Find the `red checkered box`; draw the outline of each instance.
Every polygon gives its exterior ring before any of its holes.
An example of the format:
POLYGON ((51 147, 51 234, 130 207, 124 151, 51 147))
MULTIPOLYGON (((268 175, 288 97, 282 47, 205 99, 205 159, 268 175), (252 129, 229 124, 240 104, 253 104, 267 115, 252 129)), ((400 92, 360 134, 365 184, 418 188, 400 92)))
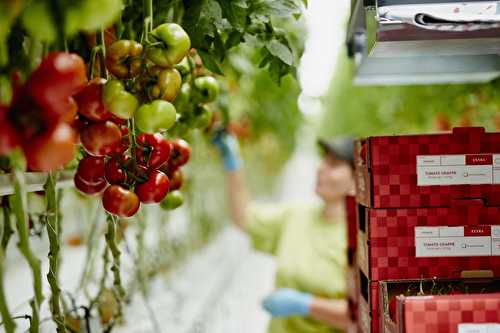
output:
POLYGON ((348 253, 349 265, 352 265, 354 263, 356 247, 357 235, 357 228, 356 205, 355 196, 347 196, 345 200, 345 204, 347 220, 348 246, 348 253))
POLYGON ((383 332, 388 333, 416 333, 425 332, 474 333, 487 333, 498 332, 493 329, 500 330, 500 325, 495 327, 491 325, 486 326, 483 324, 491 324, 500 323, 500 280, 494 279, 435 280, 391 281, 379 282, 381 307, 380 316, 383 332), (423 296, 404 296, 420 294, 423 296))
POLYGON ((379 311, 380 305, 379 290, 379 286, 378 282, 369 281, 363 272, 359 272, 358 277, 359 284, 358 311, 358 327, 360 332, 365 333, 376 333, 380 332, 379 311))
POLYGON ((478 272, 500 278, 500 207, 487 207, 470 202, 470 205, 458 205, 450 207, 388 209, 374 209, 358 205, 359 220, 357 261, 360 268, 370 280, 377 281, 394 279, 441 278, 455 278, 477 276, 478 272))
POLYGON ((368 207, 381 208, 412 207, 428 207, 449 206, 453 200, 467 198, 483 198, 489 206, 500 205, 500 133, 485 133, 484 128, 455 128, 453 132, 438 134, 372 137, 357 141, 355 157, 357 192, 357 201, 368 207))

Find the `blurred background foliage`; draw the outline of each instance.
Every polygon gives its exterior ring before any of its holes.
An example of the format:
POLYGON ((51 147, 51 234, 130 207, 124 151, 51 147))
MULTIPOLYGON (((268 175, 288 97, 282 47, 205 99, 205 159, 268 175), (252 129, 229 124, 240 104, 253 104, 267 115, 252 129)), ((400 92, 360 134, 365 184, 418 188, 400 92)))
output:
POLYGON ((457 126, 483 126, 491 131, 500 129, 500 80, 484 84, 436 85, 380 87, 364 87, 354 86, 352 82, 354 71, 352 62, 342 53, 328 92, 322 99, 323 113, 319 122, 319 133, 324 136, 346 135, 363 136, 387 134, 417 133, 438 131, 457 126))

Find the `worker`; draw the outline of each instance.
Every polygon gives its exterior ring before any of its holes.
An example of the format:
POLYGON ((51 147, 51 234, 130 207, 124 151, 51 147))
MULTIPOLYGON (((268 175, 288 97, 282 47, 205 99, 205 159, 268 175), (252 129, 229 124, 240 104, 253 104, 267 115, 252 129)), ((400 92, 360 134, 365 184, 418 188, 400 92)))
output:
POLYGON ((349 322, 345 275, 347 266, 346 249, 347 245, 346 216, 344 204, 345 196, 354 194, 355 186, 353 172, 353 143, 351 139, 322 140, 318 142, 322 152, 322 160, 317 172, 315 192, 323 200, 321 205, 296 204, 280 205, 265 205, 248 202, 238 144, 234 137, 224 132, 220 132, 213 141, 220 151, 228 179, 229 204, 232 221, 242 230, 248 234, 255 249, 273 255, 276 260, 277 271, 275 280, 276 290, 264 299, 262 304, 272 317, 268 328, 268 333, 328 333, 345 331, 349 322))

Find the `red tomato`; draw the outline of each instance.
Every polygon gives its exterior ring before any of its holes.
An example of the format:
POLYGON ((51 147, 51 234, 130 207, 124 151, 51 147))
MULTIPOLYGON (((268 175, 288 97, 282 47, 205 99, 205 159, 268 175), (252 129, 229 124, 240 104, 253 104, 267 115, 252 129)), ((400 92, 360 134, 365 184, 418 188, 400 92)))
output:
POLYGON ((69 162, 74 158, 75 150, 76 133, 71 126, 65 123, 61 122, 41 135, 28 142, 24 143, 23 147, 29 169, 36 171, 49 171, 59 169, 69 162))
POLYGON ((191 149, 189 145, 184 139, 178 139, 171 141, 172 145, 172 151, 170 155, 169 168, 172 173, 180 167, 187 163, 190 157, 191 149))
POLYGON ((143 133, 136 137, 137 146, 138 144, 136 151, 137 163, 147 166, 148 168, 157 169, 166 162, 169 158, 171 152, 172 146, 160 133, 150 134, 143 133))
POLYGON ((113 157, 106 162, 105 169, 105 177, 107 181, 111 184, 120 184, 124 183, 127 179, 127 175, 126 172, 122 167, 122 165, 126 162, 124 161, 120 161, 117 157, 113 157))
POLYGON ((81 91, 75 96, 75 99, 78 104, 78 112, 86 118, 92 121, 104 121, 110 119, 111 114, 106 108, 102 100, 102 91, 106 80, 102 79, 92 81, 81 91))
POLYGON ((151 173, 147 181, 143 183, 136 185, 135 191, 139 198, 141 202, 146 203, 157 203, 161 201, 167 194, 169 190, 169 180, 167 176, 162 172, 158 170, 151 171, 151 173))
POLYGON ((0 155, 8 154, 10 152, 22 143, 18 133, 15 129, 10 122, 7 117, 8 107, 0 105, 0 155))
POLYGON ((84 87, 87 82, 85 66, 83 59, 76 54, 61 52, 51 52, 42 61, 38 68, 32 73, 26 84, 27 91, 34 100, 43 110, 45 118, 50 119, 59 119, 66 113, 67 109, 64 105, 67 98, 75 94, 84 87))
POLYGON ((135 193, 117 185, 110 185, 105 191, 102 199, 105 210, 111 214, 121 217, 129 217, 134 215, 138 210, 140 206, 140 202, 138 197, 135 193))
POLYGON ((106 122, 95 123, 83 129, 80 135, 80 139, 85 150, 90 154, 96 156, 103 156, 112 154, 121 142, 121 132, 119 127, 111 121, 104 121, 106 122))
POLYGON ((182 187, 184 180, 184 175, 181 169, 177 169, 176 171, 171 174, 169 178, 170 180, 170 189, 171 191, 180 189, 182 187))
POLYGON ((62 116, 60 120, 69 124, 73 124, 76 118, 78 110, 78 106, 76 102, 73 97, 68 97, 65 102, 60 103, 65 105, 66 109, 62 116))
POLYGON ((89 155, 80 160, 78 167, 77 172, 80 178, 87 183, 90 184, 102 182, 104 180, 105 172, 105 162, 103 157, 95 157, 89 155))
POLYGON ((102 181, 92 184, 87 183, 80 177, 78 173, 76 173, 74 177, 74 182, 75 186, 78 190, 84 194, 89 195, 93 195, 101 193, 105 188, 106 188, 107 184, 106 180, 103 179, 102 181))

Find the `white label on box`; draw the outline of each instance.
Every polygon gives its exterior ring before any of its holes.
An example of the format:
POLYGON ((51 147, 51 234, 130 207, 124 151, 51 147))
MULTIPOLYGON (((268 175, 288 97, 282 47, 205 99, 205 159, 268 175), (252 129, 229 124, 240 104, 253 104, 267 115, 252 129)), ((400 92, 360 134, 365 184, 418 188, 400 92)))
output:
POLYGON ((473 323, 462 323, 458 325, 458 333, 500 333, 500 324, 494 323, 477 324, 473 323))
POLYGON ((500 256, 500 226, 463 226, 459 227, 415 227, 415 237, 416 257, 447 257, 470 256, 500 256))
POLYGON ((500 184, 500 155, 488 154, 466 154, 462 155, 417 155, 417 186, 443 185, 465 185, 494 184, 500 184))

